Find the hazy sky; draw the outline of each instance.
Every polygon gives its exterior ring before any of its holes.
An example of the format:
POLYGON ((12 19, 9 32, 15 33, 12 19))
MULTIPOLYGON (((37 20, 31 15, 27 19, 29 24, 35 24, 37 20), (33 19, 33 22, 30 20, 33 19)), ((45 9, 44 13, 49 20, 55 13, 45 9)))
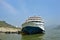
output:
POLYGON ((0 20, 3 20, 10 24, 14 25, 15 26, 19 26, 30 16, 40 16, 45 20, 45 24, 48 25, 56 24, 60 24, 60 0, 0 0, 0 20))

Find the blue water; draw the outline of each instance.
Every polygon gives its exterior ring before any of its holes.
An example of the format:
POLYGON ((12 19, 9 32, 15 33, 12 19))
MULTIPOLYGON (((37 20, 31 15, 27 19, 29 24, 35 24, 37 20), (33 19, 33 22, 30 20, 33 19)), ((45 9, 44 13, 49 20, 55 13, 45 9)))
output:
POLYGON ((56 29, 55 27, 51 28, 47 27, 46 27, 45 31, 46 29, 45 34, 40 34, 28 35, 16 34, 10 34, 0 33, 0 40, 60 40, 60 29, 56 29))

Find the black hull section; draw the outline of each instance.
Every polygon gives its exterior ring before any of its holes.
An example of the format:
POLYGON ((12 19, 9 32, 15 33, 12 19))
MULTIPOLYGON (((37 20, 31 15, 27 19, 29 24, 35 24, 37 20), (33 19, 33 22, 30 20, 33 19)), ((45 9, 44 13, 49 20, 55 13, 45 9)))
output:
POLYGON ((43 31, 42 29, 38 27, 27 26, 23 28, 22 31, 23 33, 28 34, 35 34, 40 33, 44 33, 44 29, 43 31))

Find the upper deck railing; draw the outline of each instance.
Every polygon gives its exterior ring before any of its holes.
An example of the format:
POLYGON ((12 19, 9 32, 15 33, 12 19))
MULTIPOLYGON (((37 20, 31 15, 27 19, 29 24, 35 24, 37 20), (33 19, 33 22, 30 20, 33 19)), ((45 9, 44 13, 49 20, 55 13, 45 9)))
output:
POLYGON ((26 21, 26 22, 33 21, 43 21, 41 17, 35 16, 31 17, 29 17, 26 21))

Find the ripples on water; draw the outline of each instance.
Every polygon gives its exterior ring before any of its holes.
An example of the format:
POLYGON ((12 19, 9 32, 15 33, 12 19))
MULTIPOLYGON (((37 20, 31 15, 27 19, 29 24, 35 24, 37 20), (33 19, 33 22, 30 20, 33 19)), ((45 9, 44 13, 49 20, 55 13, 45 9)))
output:
POLYGON ((15 34, 8 34, 0 33, 0 40, 60 40, 60 28, 59 30, 55 29, 46 29, 46 30, 45 34, 37 34, 31 35, 27 35, 15 34))

